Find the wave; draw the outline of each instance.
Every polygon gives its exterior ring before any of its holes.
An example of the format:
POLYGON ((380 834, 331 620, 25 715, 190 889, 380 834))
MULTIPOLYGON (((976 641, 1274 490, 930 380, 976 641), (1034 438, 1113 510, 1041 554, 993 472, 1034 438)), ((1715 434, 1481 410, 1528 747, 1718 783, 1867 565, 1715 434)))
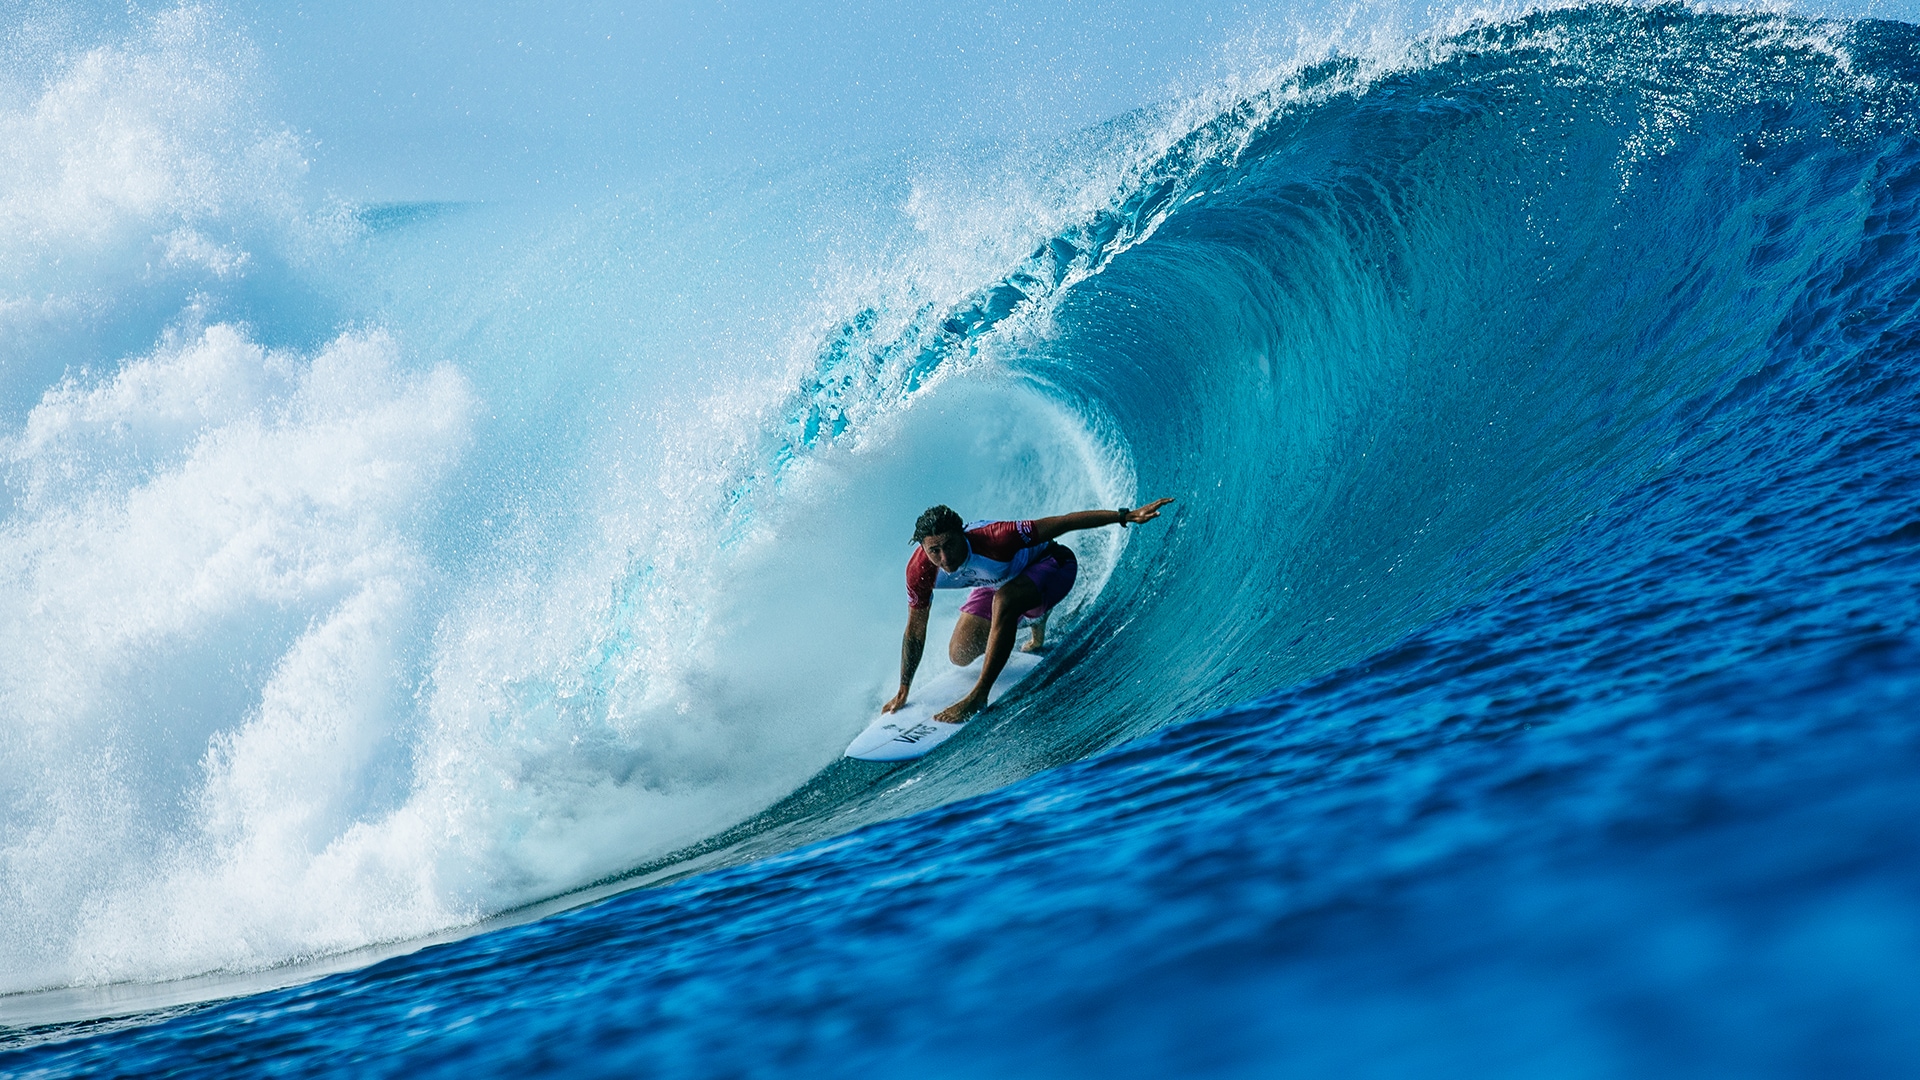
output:
MULTIPOLYGON (((441 201, 336 210, 304 203, 269 126, 185 119, 178 162, 248 130, 273 184, 222 178, 206 199, 174 197, 115 210, 122 234, 58 241, 101 252, 94 277, 63 285, 52 256, 9 232, 15 292, 96 299, 118 331, 48 331, 9 393, 35 388, 8 440, 5 606, 12 666, 0 684, 8 802, 0 891, 18 918, 0 941, 10 990, 246 970, 422 935, 604 881, 619 887, 804 841, 976 792, 1372 655, 1525 570, 1611 502, 1668 474, 1727 427, 1761 421, 1769 388, 1815 377, 1907 326, 1913 302, 1915 38, 1907 26, 1606 5, 1554 10, 1248 77, 1077 138, 979 209, 922 186, 906 200, 920 239, 852 286, 832 319, 786 313, 789 353, 723 356, 707 383, 646 353, 612 379, 616 334, 546 368, 527 361, 615 295, 594 278, 637 233, 618 202, 536 225, 545 247, 490 276, 470 269, 525 221, 441 201), (947 753, 897 773, 828 768, 887 686, 898 629, 899 531, 925 503, 998 516, 1164 495, 1181 500, 1162 526, 1080 540, 1087 577, 1044 673, 947 753), (429 267, 468 290, 458 302, 418 293, 352 301, 340 282, 369 267, 385 290, 429 267), (179 233, 181 274, 152 289, 128 268, 179 233), (70 361, 145 336, 101 375, 70 361), (300 300, 284 323, 247 296, 300 300), (581 298, 528 297, 556 279, 581 298)), ((98 52, 6 122, 21 130, 104 71, 187 71, 202 53, 98 52)), ((159 24, 156 41, 193 40, 190 21, 159 24)), ((42 138, 97 143, 84 124, 42 138)))
POLYGON ((1087 706, 1021 731, 1025 745, 1060 735, 1067 755, 1359 658, 1481 594, 1740 413, 1739 403, 1851 318, 1882 327, 1907 317, 1906 191, 1913 163, 1913 37, 1902 24, 1844 24, 1666 6, 1553 10, 1425 42, 1387 59, 1330 58, 1231 101, 1130 169, 1107 209, 1043 241, 1013 270, 954 304, 924 303, 883 336, 870 309, 846 321, 789 407, 775 462, 865 430, 869 415, 906 405, 939 376, 988 361, 1070 403, 1090 430, 1111 431, 1139 466, 1138 492, 1179 494, 1185 505, 1170 529, 1136 537, 1074 659, 1063 696, 1087 706))

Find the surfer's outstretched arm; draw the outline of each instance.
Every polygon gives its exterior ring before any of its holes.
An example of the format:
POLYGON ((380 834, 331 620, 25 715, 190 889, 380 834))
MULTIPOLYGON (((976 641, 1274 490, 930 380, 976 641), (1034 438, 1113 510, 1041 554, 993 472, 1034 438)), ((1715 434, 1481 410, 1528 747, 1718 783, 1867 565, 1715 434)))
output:
POLYGON ((1138 508, 1117 510, 1089 510, 1033 520, 1033 528, 1035 540, 1052 540, 1068 532, 1119 524, 1140 524, 1158 517, 1160 508, 1174 500, 1170 498, 1163 498, 1138 508))
POLYGON ((908 624, 903 635, 900 684, 896 696, 881 707, 884 713, 895 712, 906 704, 911 683, 922 656, 924 649, 931 606, 922 608, 910 607, 908 624))

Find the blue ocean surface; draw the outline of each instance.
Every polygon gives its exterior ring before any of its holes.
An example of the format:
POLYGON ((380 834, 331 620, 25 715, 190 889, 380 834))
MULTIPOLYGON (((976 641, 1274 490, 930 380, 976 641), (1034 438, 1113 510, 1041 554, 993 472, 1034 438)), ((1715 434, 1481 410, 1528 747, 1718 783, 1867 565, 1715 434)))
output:
MULTIPOLYGON (((727 157, 619 176, 587 121, 526 154, 575 169, 444 182, 396 156, 345 195, 321 139, 273 121, 273 41, 208 7, 80 20, 21 14, 1 124, 18 146, 0 205, 0 611, 0 1076, 771 1076, 1883 1077, 1920 1071, 1920 29, 1903 22, 1675 5, 1585 4, 1460 18, 1208 67, 1205 79, 1088 120, 1049 97, 1058 126, 1027 142, 988 131, 902 150, 878 134, 840 159, 727 157), (1159 522, 1068 537, 1083 566, 1040 670, 933 755, 897 766, 840 758, 894 686, 907 525, 930 502, 993 518, 1138 503, 1174 496, 1159 522)), ((940 598, 931 665, 958 603, 940 598)))

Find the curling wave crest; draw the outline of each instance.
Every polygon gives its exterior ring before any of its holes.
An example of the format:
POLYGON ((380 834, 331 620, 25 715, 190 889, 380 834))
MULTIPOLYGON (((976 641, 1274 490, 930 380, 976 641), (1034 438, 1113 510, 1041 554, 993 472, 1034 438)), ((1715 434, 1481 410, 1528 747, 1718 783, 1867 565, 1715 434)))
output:
POLYGON ((127 42, 86 51, 0 111, 0 132, 24 148, 0 178, 5 484, 0 539, 0 907, 0 992, 250 970, 425 935, 653 866, 724 832, 739 859, 993 788, 1181 720, 1350 665, 1479 602, 1632 493, 1662 482, 1717 434, 1755 421, 1766 394, 1844 365, 1911 323, 1919 168, 1911 30, 1679 8, 1586 6, 1471 26, 1364 57, 1338 55, 1258 73, 1080 135, 987 196, 916 183, 870 272, 768 288, 722 331, 675 319, 673 301, 721 286, 657 269, 647 252, 715 246, 711 213, 661 225, 635 196, 551 209, 343 212, 305 190, 295 141, 252 116, 252 53, 194 7, 163 14, 127 42), (897 650, 902 523, 935 500, 984 516, 1028 515, 1165 494, 1181 500, 1163 530, 1085 539, 1083 584, 1035 687, 901 783, 832 773, 839 750, 884 694, 897 650))

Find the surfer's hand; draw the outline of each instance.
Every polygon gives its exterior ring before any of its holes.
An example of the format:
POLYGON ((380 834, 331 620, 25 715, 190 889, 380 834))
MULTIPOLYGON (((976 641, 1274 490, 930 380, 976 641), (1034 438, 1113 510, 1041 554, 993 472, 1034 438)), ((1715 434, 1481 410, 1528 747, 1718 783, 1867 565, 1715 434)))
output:
POLYGON ((892 699, 883 705, 881 711, 888 714, 893 713, 904 707, 907 702, 909 690, 903 686, 892 699))
POLYGON ((1128 523, 1135 524, 1140 524, 1158 517, 1160 508, 1174 500, 1170 497, 1159 499, 1147 505, 1132 510, 1126 515, 1128 523))

